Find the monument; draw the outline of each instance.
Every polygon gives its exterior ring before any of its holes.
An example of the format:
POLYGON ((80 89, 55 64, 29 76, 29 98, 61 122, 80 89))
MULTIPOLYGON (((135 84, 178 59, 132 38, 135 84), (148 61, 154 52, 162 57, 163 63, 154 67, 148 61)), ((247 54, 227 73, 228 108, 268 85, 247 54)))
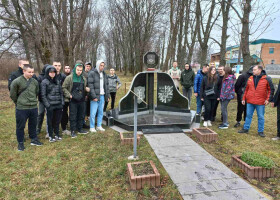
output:
POLYGON ((191 111, 189 108, 189 104, 188 99, 181 94, 177 89, 171 77, 166 73, 157 71, 154 67, 156 67, 159 59, 157 54, 153 52, 147 52, 144 57, 144 63, 147 67, 147 71, 141 72, 135 75, 133 79, 129 90, 125 96, 120 99, 118 108, 106 112, 106 117, 109 125, 114 124, 129 131, 133 131, 134 119, 134 95, 137 95, 137 126, 138 130, 142 130, 143 133, 158 133, 181 132, 183 128, 189 128, 195 117, 195 111, 191 111))

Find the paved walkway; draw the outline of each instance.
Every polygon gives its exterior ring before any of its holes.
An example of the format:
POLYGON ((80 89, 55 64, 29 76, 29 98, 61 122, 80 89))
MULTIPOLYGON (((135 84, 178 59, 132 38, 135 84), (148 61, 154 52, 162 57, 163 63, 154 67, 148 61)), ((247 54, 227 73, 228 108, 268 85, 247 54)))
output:
POLYGON ((226 166, 211 155, 191 139, 183 133, 174 133, 172 134, 155 134, 145 135, 145 136, 164 167, 173 181, 177 186, 179 191, 184 199, 201 200, 252 200, 267 199, 248 183, 234 173, 226 166))

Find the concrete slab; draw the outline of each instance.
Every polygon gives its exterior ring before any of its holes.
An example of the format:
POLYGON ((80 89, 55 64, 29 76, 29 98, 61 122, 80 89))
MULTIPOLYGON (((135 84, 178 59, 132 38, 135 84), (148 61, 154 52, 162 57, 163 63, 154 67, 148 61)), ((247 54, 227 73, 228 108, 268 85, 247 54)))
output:
POLYGON ((159 159, 173 181, 177 186, 179 191, 184 199, 207 200, 215 199, 216 200, 251 200, 266 199, 261 194, 248 183, 238 176, 222 163, 206 151, 189 137, 182 133, 176 134, 168 134, 146 135, 145 136, 159 159))

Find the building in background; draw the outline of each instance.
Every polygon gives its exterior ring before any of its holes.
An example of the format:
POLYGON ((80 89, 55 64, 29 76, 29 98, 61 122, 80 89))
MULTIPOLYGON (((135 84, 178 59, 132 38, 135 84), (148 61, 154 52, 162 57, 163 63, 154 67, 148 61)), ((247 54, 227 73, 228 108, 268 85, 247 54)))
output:
MULTIPOLYGON (((278 40, 262 39, 257 39, 259 40, 252 41, 249 46, 251 56, 252 56, 255 62, 254 64, 262 65, 262 66, 271 68, 274 70, 279 70, 280 68, 280 41, 278 40)), ((227 66, 229 66, 233 68, 235 68, 238 63, 239 49, 239 45, 234 45, 236 46, 231 46, 227 48, 226 55, 225 55, 227 66)), ((215 65, 219 65, 220 61, 220 53, 213 53, 215 54, 211 54, 211 62, 215 62, 215 65)), ((240 61, 241 67, 243 62, 242 54, 240 51, 240 61)))

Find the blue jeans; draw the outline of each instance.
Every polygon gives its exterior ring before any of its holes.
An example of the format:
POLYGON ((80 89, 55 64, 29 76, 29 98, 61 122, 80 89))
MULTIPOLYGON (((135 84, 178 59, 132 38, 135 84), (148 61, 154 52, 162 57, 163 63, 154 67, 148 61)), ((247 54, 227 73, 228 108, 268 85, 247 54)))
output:
POLYGON ((95 128, 95 118, 97 112, 97 127, 100 127, 102 123, 103 114, 104 102, 104 95, 100 95, 100 100, 98 101, 91 101, 90 104, 90 128, 95 128))
POLYGON ((200 95, 198 93, 198 96, 196 97, 197 109, 196 111, 198 115, 199 113, 200 115, 202 107, 202 103, 200 95))
POLYGON ((265 105, 258 105, 247 103, 246 117, 245 122, 243 129, 248 130, 250 129, 251 121, 252 123, 253 114, 255 109, 257 110, 258 122, 258 132, 263 132, 264 130, 264 124, 265 120, 264 117, 265 109, 265 105))

